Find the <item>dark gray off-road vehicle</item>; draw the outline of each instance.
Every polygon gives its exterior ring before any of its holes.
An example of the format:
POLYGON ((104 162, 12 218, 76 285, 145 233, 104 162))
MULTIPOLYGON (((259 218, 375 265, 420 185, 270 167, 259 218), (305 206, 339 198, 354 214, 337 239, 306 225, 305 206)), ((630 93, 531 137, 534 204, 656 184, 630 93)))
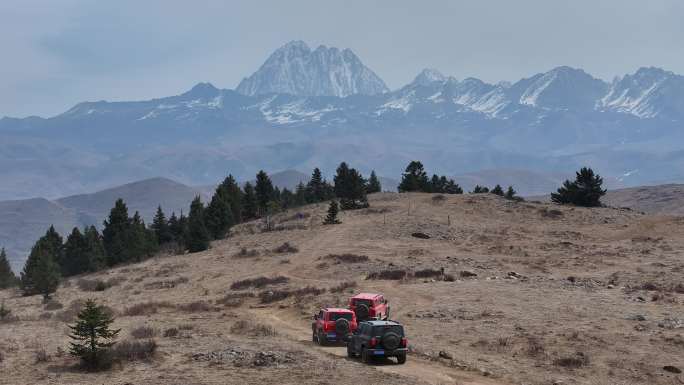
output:
POLYGON ((374 320, 359 323, 358 328, 347 344, 347 352, 349 357, 356 357, 360 356, 364 363, 370 363, 374 357, 396 357, 398 363, 403 365, 406 361, 406 357, 408 350, 408 343, 405 335, 403 326, 397 322, 393 321, 389 321, 374 320))

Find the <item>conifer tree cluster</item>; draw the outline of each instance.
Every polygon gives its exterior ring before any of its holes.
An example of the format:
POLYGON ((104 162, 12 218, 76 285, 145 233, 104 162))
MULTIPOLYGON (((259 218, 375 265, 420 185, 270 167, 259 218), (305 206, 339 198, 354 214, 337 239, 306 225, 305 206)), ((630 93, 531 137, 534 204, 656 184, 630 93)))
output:
POLYGON ((398 188, 399 192, 420 192, 433 193, 456 194, 463 194, 462 188, 451 179, 449 179, 445 176, 439 176, 435 174, 430 179, 425 171, 423 164, 419 161, 411 161, 402 175, 402 179, 398 188))
POLYGON ((503 197, 509 200, 522 200, 522 198, 517 196, 517 192, 514 190, 513 186, 509 186, 505 191, 501 185, 497 184, 495 187, 490 190, 488 187, 484 186, 476 185, 470 193, 473 194, 480 194, 489 193, 503 197))
POLYGON ((551 194, 552 201, 559 204, 568 204, 585 207, 596 207, 601 206, 600 198, 606 194, 606 190, 602 189, 603 179, 590 168, 583 167, 580 171, 576 172, 576 178, 573 182, 566 180, 556 193, 551 194))
MULTIPOLYGON (((23 269, 19 283, 25 295, 41 294, 47 297, 56 290, 61 278, 94 271, 124 263, 138 262, 154 254, 160 248, 174 248, 179 252, 196 252, 208 249, 211 241, 226 237, 233 226, 244 221, 267 217, 282 210, 307 204, 339 199, 343 209, 367 207, 366 193, 381 191, 380 183, 373 171, 368 181, 355 169, 342 162, 338 168, 334 180, 334 185, 326 181, 318 168, 313 170, 311 178, 307 184, 300 183, 294 192, 274 186, 268 174, 262 170, 257 173, 255 183, 245 183, 242 189, 231 174, 218 185, 208 205, 204 204, 198 195, 192 202, 187 216, 173 212, 168 219, 161 206, 158 207, 151 224, 147 226, 137 211, 130 217, 126 203, 121 199, 117 200, 103 224, 102 233, 94 226, 73 229, 65 241, 52 226, 35 244, 23 269)), ((0 253, 0 288, 15 281, 4 252, 0 253)), ((339 223, 336 217, 340 206, 334 200, 334 213, 330 223, 339 223)))

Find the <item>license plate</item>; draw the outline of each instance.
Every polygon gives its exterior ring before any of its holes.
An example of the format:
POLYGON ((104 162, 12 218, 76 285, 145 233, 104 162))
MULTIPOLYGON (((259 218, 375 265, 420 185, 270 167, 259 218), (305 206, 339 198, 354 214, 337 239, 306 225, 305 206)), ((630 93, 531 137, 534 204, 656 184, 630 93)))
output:
POLYGON ((377 350, 372 353, 375 355, 384 355, 384 351, 379 351, 377 350))
POLYGON ((336 333, 328 333, 327 336, 329 338, 335 338, 337 337, 336 333))

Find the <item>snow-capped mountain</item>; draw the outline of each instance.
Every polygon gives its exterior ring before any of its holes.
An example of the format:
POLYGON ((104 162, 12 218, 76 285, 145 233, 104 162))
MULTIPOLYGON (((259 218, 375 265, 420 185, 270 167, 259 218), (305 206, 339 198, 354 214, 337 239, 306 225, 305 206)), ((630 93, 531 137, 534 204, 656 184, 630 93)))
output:
POLYGON ((293 41, 276 50, 257 71, 248 78, 243 79, 236 89, 239 93, 250 96, 277 93, 301 96, 329 96, 344 97, 355 94, 371 95, 380 94, 388 91, 387 85, 373 71, 366 67, 356 55, 349 49, 341 50, 333 47, 320 46, 312 51, 307 44, 302 41, 293 41))
POLYGON ((292 42, 277 50, 255 74, 241 83, 238 90, 220 89, 204 82, 179 95, 138 102, 84 102, 53 118, 0 119, 0 177, 4 182, 0 188, 0 199, 66 195, 150 177, 166 176, 190 185, 212 184, 229 172, 240 178, 250 178, 260 169, 274 171, 286 169, 308 170, 317 166, 332 172, 338 162, 345 159, 364 172, 374 168, 379 175, 396 177, 410 160, 421 159, 432 171, 455 176, 484 169, 516 168, 545 173, 567 173, 587 164, 595 168, 607 179, 630 185, 684 179, 684 77, 660 69, 645 68, 607 84, 579 69, 560 67, 510 83, 488 83, 476 78, 457 79, 431 69, 423 70, 411 83, 391 92, 351 51, 322 47, 312 50, 302 42, 292 42))
POLYGON ((684 116, 684 77, 658 68, 650 68, 641 68, 634 74, 615 79, 611 85, 608 93, 599 101, 598 106, 606 110, 632 114, 641 118, 652 118, 658 116, 684 116))

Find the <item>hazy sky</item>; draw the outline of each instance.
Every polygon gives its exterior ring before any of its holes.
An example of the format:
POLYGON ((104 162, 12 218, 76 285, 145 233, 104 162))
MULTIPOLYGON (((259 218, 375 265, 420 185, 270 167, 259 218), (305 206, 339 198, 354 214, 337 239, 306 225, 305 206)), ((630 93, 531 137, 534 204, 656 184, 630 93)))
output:
POLYGON ((422 68, 432 67, 460 79, 473 76, 489 81, 514 80, 561 65, 580 67, 597 76, 608 80, 645 66, 657 66, 684 74, 684 0, 479 0, 475 1, 351 0, 337 1, 315 0, 224 1, 204 0, 112 1, 90 0, 1 0, 0 7, 0 116, 55 115, 81 101, 146 99, 181 93, 201 81, 208 81, 221 88, 234 88, 240 80, 255 70, 273 50, 290 40, 301 39, 313 47, 322 44, 351 49, 393 89, 410 81, 422 68))

